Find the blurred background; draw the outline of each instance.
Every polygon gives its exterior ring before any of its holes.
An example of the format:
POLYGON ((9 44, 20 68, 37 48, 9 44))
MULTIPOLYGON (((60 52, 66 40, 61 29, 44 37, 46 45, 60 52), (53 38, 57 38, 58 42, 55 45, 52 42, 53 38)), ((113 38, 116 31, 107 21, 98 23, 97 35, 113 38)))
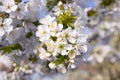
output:
POLYGON ((78 69, 67 73, 66 78, 65 80, 120 80, 120 0, 77 0, 79 5, 87 11, 88 18, 87 20, 87 24, 85 28, 85 31, 88 35, 88 50, 87 54, 89 54, 89 56, 85 62, 81 65, 80 65, 78 69))

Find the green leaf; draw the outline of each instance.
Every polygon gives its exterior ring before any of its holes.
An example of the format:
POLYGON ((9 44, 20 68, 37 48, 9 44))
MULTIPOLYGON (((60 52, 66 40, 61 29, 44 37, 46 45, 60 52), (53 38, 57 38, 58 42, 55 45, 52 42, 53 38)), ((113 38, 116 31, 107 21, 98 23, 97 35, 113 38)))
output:
POLYGON ((36 26, 40 25, 39 21, 36 21, 32 23, 35 25, 36 26))
POLYGON ((1 1, 0 2, 0 6, 2 6, 3 5, 1 1))
POLYGON ((20 3, 22 0, 15 0, 16 3, 20 3))
POLYGON ((104 7, 110 6, 112 4, 116 2, 116 0, 102 0, 101 6, 104 7))
POLYGON ((46 6, 50 12, 53 8, 53 7, 57 5, 60 0, 48 0, 47 2, 47 6, 46 6))
POLYGON ((29 60, 33 63, 37 62, 37 60, 38 60, 36 55, 30 55, 29 60))
POLYGON ((23 80, 27 80, 24 78, 20 79, 23 80))
POLYGON ((90 10, 87 12, 88 17, 89 16, 90 17, 97 16, 98 15, 96 10, 92 10, 94 9, 90 10))
POLYGON ((69 59, 67 55, 64 55, 64 56, 60 54, 56 57, 59 58, 55 61, 54 61, 56 65, 61 64, 65 64, 66 60, 70 60, 69 59))
POLYGON ((51 38, 53 41, 57 41, 57 37, 55 36, 51 36, 51 38))
POLYGON ((32 32, 28 32, 26 35, 26 38, 31 38, 32 35, 33 37, 33 33, 32 32))
POLYGON ((9 53, 13 51, 14 50, 23 50, 22 46, 18 43, 17 44, 13 44, 8 46, 3 46, 5 47, 0 48, 0 50, 3 50, 3 55, 5 53, 9 53))

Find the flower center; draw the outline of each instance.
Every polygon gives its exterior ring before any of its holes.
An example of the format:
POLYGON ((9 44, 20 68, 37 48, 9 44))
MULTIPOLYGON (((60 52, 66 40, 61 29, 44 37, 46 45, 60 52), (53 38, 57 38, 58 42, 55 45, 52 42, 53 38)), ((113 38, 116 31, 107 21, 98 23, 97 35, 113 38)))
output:
POLYGON ((0 28, 3 27, 3 23, 0 23, 0 28))

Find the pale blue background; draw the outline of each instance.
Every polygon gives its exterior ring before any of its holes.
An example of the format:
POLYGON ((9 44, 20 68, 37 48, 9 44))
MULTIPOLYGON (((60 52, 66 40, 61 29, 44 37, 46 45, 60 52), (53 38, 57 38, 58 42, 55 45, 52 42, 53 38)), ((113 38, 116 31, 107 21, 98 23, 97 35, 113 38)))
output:
MULTIPOLYGON (((86 7, 90 7, 94 8, 95 6, 94 0, 89 0, 89 1, 86 7)), ((25 2, 30 1, 28 0, 22 0, 25 2)))

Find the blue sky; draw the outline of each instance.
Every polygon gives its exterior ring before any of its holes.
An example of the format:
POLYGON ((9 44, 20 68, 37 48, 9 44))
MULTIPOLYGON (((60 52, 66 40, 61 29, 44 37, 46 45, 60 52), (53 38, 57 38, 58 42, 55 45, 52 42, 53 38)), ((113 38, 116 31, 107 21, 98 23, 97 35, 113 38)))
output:
POLYGON ((90 7, 94 8, 95 6, 94 0, 90 0, 88 4, 88 7, 90 7))

